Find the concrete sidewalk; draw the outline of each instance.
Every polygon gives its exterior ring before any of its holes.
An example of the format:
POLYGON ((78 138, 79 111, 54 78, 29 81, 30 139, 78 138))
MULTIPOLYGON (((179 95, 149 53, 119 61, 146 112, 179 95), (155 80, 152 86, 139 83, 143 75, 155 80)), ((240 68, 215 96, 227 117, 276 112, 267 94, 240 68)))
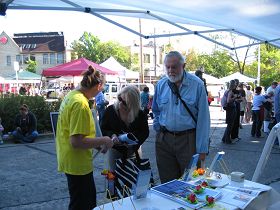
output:
MULTIPOLYGON (((0 209, 11 210, 36 210, 40 209, 45 210, 60 210, 67 209, 69 198, 66 179, 64 175, 57 172, 57 166, 54 140, 52 135, 43 135, 35 143, 29 144, 14 144, 10 142, 5 142, 5 144, 0 146, 0 209)), ((225 151, 226 154, 224 159, 227 164, 230 171, 241 171, 245 173, 246 179, 251 180, 258 161, 265 143, 266 138, 257 139, 251 137, 250 133, 251 125, 244 125, 240 132, 240 136, 242 140, 233 145, 222 144, 221 139, 226 125, 224 124, 225 112, 220 111, 220 107, 211 107, 211 139, 210 152, 207 158, 206 165, 209 165, 217 151, 225 151)), ((265 184, 271 184, 276 190, 280 191, 280 169, 279 165, 280 149, 273 148, 265 169, 260 178, 259 182, 265 184)), ((104 196, 105 182, 104 177, 100 175, 101 171, 107 166, 106 155, 99 154, 94 161, 94 172, 99 204, 106 202, 104 196)), ((158 183, 158 176, 155 159, 154 143, 155 137, 155 133, 152 128, 150 120, 150 136, 143 145, 143 156, 150 158, 153 171, 156 180, 158 183)), ((223 172, 221 168, 217 166, 216 171, 223 172)))

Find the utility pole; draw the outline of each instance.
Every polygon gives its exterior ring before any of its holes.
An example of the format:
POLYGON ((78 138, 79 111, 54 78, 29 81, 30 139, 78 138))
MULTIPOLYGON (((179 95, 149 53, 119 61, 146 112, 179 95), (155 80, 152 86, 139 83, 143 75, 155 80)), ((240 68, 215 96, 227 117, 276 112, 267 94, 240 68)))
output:
MULTIPOLYGON (((142 37, 140 36, 140 82, 142 83, 144 82, 144 78, 143 65, 143 52, 141 51, 143 51, 142 47, 143 49, 142 41, 142 37)), ((140 34, 142 33, 141 30, 142 32, 141 27, 141 20, 139 17, 139 32, 140 34)))
MULTIPOLYGON (((154 37, 154 76, 156 77, 157 62, 157 55, 156 42, 156 38, 154 37)), ((156 34, 156 30, 154 27, 154 35, 156 34)))
POLYGON ((260 86, 260 49, 261 45, 259 43, 258 50, 258 68, 257 81, 257 85, 260 86))

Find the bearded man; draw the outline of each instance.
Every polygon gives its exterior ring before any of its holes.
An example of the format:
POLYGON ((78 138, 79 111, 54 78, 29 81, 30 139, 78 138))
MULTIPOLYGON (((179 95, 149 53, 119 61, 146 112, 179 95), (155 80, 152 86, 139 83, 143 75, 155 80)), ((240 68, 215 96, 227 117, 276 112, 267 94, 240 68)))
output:
POLYGON ((191 159, 194 154, 199 154, 200 160, 204 161, 208 151, 210 124, 210 117, 206 91, 203 82, 196 76, 186 72, 184 69, 185 65, 185 61, 182 55, 176 51, 171 51, 166 56, 164 62, 166 73, 166 77, 163 77, 157 84, 154 96, 152 108, 155 117, 153 123, 153 127, 157 133, 156 138, 156 158, 161 184, 181 177, 188 166, 191 159))

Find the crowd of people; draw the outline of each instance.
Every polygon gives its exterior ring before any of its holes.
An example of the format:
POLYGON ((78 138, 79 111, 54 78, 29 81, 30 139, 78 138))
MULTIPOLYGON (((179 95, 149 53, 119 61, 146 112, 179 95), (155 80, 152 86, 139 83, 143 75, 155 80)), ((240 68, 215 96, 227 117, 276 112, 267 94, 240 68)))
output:
POLYGON ((270 123, 275 122, 280 122, 277 119, 279 111, 279 91, 280 86, 277 82, 273 82, 266 92, 263 92, 263 88, 259 86, 255 87, 254 94, 251 90, 251 86, 249 85, 246 86, 246 90, 244 90, 244 84, 240 83, 238 79, 229 81, 229 88, 223 94, 222 102, 224 97, 225 104, 221 103, 221 107, 226 110, 226 122, 227 126, 223 135, 222 142, 228 144, 233 144, 239 141, 242 138, 239 138, 239 129, 242 129, 242 123, 252 123, 251 132, 251 137, 262 138, 262 131, 268 135, 270 130, 269 127, 270 123))
MULTIPOLYGON (((164 65, 167 74, 159 80, 155 89, 155 93, 152 98, 149 93, 149 88, 145 87, 142 93, 134 86, 126 86, 118 92, 117 99, 114 104, 109 105, 102 92, 105 81, 103 75, 91 66, 83 74, 79 87, 73 89, 64 97, 59 110, 56 135, 56 144, 58 171, 65 174, 67 181, 70 198, 69 209, 73 210, 80 209, 93 209, 96 205, 96 191, 93 173, 93 147, 103 153, 108 153, 109 170, 114 171, 116 167, 116 159, 126 159, 141 155, 141 146, 149 136, 148 116, 153 119, 153 128, 156 132, 155 147, 155 156, 161 184, 181 177, 194 154, 199 154, 199 163, 203 163, 209 150, 210 115, 209 110, 209 104, 206 85, 201 73, 194 75, 185 71, 185 60, 179 52, 171 51, 165 56, 164 65), (129 132, 138 140, 135 145, 128 145, 120 140, 120 136, 129 132), (99 123, 93 116, 89 101, 95 96, 96 108, 99 115, 99 123), (102 136, 97 135, 97 125, 100 125, 102 136)), ((274 82, 263 96, 261 87, 256 87, 253 94, 250 86, 239 83, 238 79, 229 81, 229 88, 220 93, 221 102, 226 113, 226 121, 227 125, 222 139, 222 143, 233 144, 240 140, 239 131, 242 127, 242 123, 252 122, 251 136, 260 138, 263 121, 269 121, 275 116, 277 122, 280 121, 279 99, 280 95, 280 85, 274 82)), ((33 142, 38 135, 37 128, 37 120, 26 104, 22 104, 19 109, 20 114, 15 117, 15 129, 12 133, 13 137, 20 142, 25 143, 33 142)))
POLYGON ((109 153, 108 160, 111 171, 115 169, 116 159, 120 158, 125 159, 135 157, 136 153, 141 154, 141 146, 149 136, 148 117, 151 107, 153 114, 153 126, 156 132, 156 159, 160 178, 162 183, 181 177, 189 163, 192 155, 198 153, 201 161, 205 160, 209 144, 210 117, 206 91, 203 81, 197 77, 184 71, 185 62, 183 57, 178 51, 172 51, 166 55, 165 61, 166 75, 158 82, 152 102, 147 88, 141 93, 136 86, 127 86, 118 93, 117 101, 100 111, 99 119, 103 137, 96 137, 96 131, 95 127, 98 122, 94 121, 89 104, 90 99, 97 96, 97 107, 101 105, 100 101, 104 102, 101 92, 104 81, 101 74, 90 66, 84 74, 79 88, 71 91, 64 98, 60 106, 56 136, 56 142, 58 170, 66 175, 70 197, 69 209, 93 209, 96 205, 96 193, 93 175, 92 158, 92 148, 109 153), (130 146, 120 141, 120 136, 130 133, 138 140, 137 144, 130 146))

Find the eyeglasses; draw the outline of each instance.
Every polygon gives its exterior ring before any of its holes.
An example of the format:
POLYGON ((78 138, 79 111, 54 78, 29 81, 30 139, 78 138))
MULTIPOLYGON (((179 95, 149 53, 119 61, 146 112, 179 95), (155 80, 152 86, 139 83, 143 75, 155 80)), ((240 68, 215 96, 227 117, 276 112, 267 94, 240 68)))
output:
POLYGON ((126 107, 127 107, 127 103, 123 100, 121 96, 118 96, 118 98, 119 102, 123 102, 121 103, 126 107))

